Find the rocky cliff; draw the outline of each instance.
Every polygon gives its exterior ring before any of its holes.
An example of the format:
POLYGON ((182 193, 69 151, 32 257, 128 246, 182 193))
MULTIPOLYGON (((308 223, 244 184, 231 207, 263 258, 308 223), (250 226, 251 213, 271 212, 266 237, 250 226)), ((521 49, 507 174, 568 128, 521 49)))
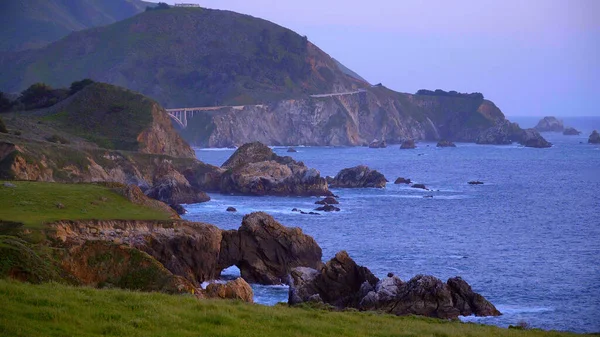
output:
POLYGON ((551 116, 547 116, 547 117, 542 118, 534 128, 535 129, 540 132, 563 132, 564 128, 564 126, 563 121, 559 120, 555 117, 551 116))
POLYGON ((454 96, 417 95, 398 93, 381 86, 375 86, 367 89, 339 95, 327 95, 302 99, 280 101, 267 105, 256 105, 240 107, 224 107, 213 110, 199 111, 188 117, 188 128, 179 131, 187 141, 197 146, 216 147, 236 146, 249 141, 258 141, 271 145, 312 145, 316 146, 367 145, 374 140, 384 140, 390 143, 400 143, 406 139, 429 140, 443 140, 473 142, 485 131, 506 121, 505 116, 493 103, 478 96, 454 96))

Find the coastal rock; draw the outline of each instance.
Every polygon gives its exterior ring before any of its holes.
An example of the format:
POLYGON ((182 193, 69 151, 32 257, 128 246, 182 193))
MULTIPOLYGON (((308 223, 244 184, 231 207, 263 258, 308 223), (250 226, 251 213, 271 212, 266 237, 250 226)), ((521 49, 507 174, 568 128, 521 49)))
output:
POLYGON ((535 129, 539 132, 562 132, 564 128, 564 125, 562 121, 552 116, 547 116, 540 120, 536 126, 533 128, 535 129))
POLYGON ((394 184, 410 184, 412 183, 411 179, 403 178, 404 177, 400 177, 395 180, 394 184))
POLYGON ((401 145, 400 149, 412 149, 416 148, 415 141, 411 139, 407 139, 409 140, 404 140, 401 145))
POLYGON ((210 200, 210 197, 205 193, 191 186, 191 185, 184 175, 174 169, 170 163, 164 162, 156 171, 152 187, 145 192, 145 194, 152 198, 162 201, 168 204, 188 204, 205 202, 210 200))
POLYGON ((253 303, 253 291, 250 285, 242 278, 238 278, 225 284, 217 283, 212 283, 207 286, 205 292, 208 298, 232 299, 239 300, 249 303, 253 303))
POLYGON ((324 199, 316 201, 315 204, 326 205, 326 204, 330 205, 339 204, 339 202, 332 196, 328 196, 324 198, 324 199))
POLYGON ((183 215, 187 212, 186 210, 182 205, 178 204, 170 204, 172 205, 168 205, 179 215, 183 215))
POLYGON ((258 212, 244 216, 241 227, 236 231, 224 231, 219 258, 219 262, 221 270, 235 264, 240 269, 241 275, 247 282, 265 284, 279 284, 287 282, 287 275, 292 268, 300 266, 314 268, 319 268, 322 264, 321 259, 322 253, 321 249, 313 238, 303 233, 300 228, 291 228, 285 227, 276 221, 269 214, 258 212))
POLYGON ((533 129, 526 129, 521 132, 519 143, 525 147, 542 148, 548 148, 552 146, 552 144, 544 139, 537 130, 533 129))
POLYGON ((590 135, 588 141, 588 143, 593 144, 600 144, 600 134, 597 132, 599 131, 594 130, 590 135))
POLYGON ((336 211, 337 213, 341 209, 332 205, 326 204, 323 206, 319 207, 314 210, 318 211, 331 212, 336 211))
POLYGON ((369 144, 369 148, 386 148, 387 146, 387 144, 385 140, 377 141, 379 140, 375 140, 369 144))
POLYGON ((414 184, 410 187, 418 189, 428 190, 428 188, 423 184, 414 184))
POLYGON ((456 147, 456 146, 453 142, 446 140, 442 140, 438 142, 436 146, 439 147, 456 147))
POLYGON ((321 177, 319 171, 315 169, 310 169, 301 162, 296 162, 290 157, 281 157, 277 155, 268 147, 258 142, 243 144, 221 167, 226 170, 221 176, 220 187, 221 193, 231 193, 255 195, 298 195, 302 196, 315 195, 331 195, 325 179, 321 177))
POLYGON ((513 141, 517 141, 519 138, 519 134, 521 130, 518 124, 510 122, 506 120, 499 123, 492 127, 485 130, 478 135, 475 141, 478 144, 490 144, 503 145, 512 144, 513 141))
MULTIPOLYGON (((178 209, 179 211, 183 208, 181 205, 172 205, 176 207, 178 206, 182 208, 181 209, 172 207, 158 200, 149 197, 145 195, 137 185, 131 184, 127 185, 115 183, 109 183, 113 191, 121 195, 136 205, 140 205, 151 208, 158 209, 162 211, 172 213, 170 218, 175 219, 179 219, 178 209)), ((186 209, 183 209, 184 214, 186 209)))
POLYGON ((379 280, 366 268, 358 265, 344 252, 340 252, 322 268, 318 270, 307 268, 294 268, 290 274, 290 285, 288 301, 291 305, 313 301, 322 302, 333 305, 340 309, 351 308, 381 312, 398 315, 419 315, 447 319, 457 319, 459 315, 497 316, 501 314, 495 307, 482 296, 473 292, 470 286, 460 278, 452 278, 446 283, 432 276, 418 275, 406 282, 390 273, 386 278, 379 280))
POLYGON ((563 134, 564 135, 577 135, 581 134, 581 132, 572 127, 568 127, 564 129, 563 134))
POLYGON ((291 147, 287 149, 287 152, 290 153, 296 153, 297 151, 295 148, 291 147))
POLYGON ((229 212, 237 212, 237 209, 233 207, 229 206, 231 207, 227 207, 226 211, 229 212))
POLYGON ((332 179, 329 182, 330 187, 337 188, 383 188, 386 186, 387 180, 384 175, 363 165, 360 165, 355 167, 343 169, 332 179))

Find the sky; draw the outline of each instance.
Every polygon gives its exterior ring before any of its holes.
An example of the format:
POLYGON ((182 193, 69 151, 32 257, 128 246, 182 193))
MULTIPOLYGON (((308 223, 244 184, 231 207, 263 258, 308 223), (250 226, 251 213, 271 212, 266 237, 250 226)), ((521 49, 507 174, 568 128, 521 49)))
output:
MULTIPOLYGON (((496 103, 507 116, 600 116, 600 0, 428 0, 424 1, 410 0, 305 0, 301 1, 259 0, 184 0, 209 8, 230 10, 266 19, 307 36, 310 41, 373 84, 380 83, 396 91, 413 93, 422 88, 478 92, 496 103)), ((171 4, 178 1, 165 1, 171 4)))

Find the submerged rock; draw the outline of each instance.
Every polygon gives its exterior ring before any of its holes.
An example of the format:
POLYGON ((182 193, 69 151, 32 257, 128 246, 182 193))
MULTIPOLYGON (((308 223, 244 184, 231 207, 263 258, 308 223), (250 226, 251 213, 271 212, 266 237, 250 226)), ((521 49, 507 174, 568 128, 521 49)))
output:
POLYGON ((563 135, 577 135, 581 134, 581 132, 572 127, 568 127, 563 131, 563 135))
POLYGON ((237 209, 233 207, 229 206, 230 207, 227 207, 226 211, 229 212, 237 212, 237 209))
POLYGON ((403 178, 404 177, 400 177, 395 180, 394 184, 410 184, 412 183, 411 179, 403 178))
POLYGON ((588 143, 593 144, 600 144, 600 134, 597 132, 599 131, 594 130, 590 135, 588 141, 588 143))
POLYGON ((547 116, 540 120, 536 126, 533 128, 540 132, 562 132, 564 128, 564 125, 562 121, 557 119, 556 117, 551 116, 547 116))
POLYGON ((385 187, 387 180, 384 175, 363 165, 360 165, 355 167, 343 169, 332 179, 328 180, 329 185, 334 188, 381 188, 385 187))
POLYGON ((326 205, 317 208, 314 210, 319 211, 329 212, 336 211, 340 211, 340 208, 333 206, 334 205, 324 204, 326 205))
POLYGON ((410 187, 414 188, 428 190, 428 188, 423 184, 414 184, 410 187))
POLYGON ((292 305, 307 302, 323 302, 334 306, 340 309, 351 308, 381 312, 399 315, 418 315, 448 319, 457 319, 459 315, 497 316, 501 314, 495 307, 482 296, 473 292, 470 286, 460 278, 450 278, 446 284, 432 276, 418 275, 406 282, 390 273, 388 277, 380 280, 376 277, 365 267, 359 266, 349 257, 347 253, 342 251, 320 269, 302 268, 294 268, 290 274, 288 303, 292 305))
POLYGON ((401 145, 400 149, 412 149, 416 148, 416 145, 414 140, 410 139, 406 140, 404 140, 401 145))
POLYGON ((436 146, 439 147, 456 147, 456 146, 453 142, 446 140, 442 140, 438 142, 436 146))

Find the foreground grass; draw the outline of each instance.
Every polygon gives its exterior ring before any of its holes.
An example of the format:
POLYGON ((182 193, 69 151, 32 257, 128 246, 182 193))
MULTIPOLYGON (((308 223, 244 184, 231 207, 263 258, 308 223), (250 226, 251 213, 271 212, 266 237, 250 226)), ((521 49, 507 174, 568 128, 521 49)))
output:
POLYGON ((0 220, 18 222, 22 223, 29 228, 42 228, 43 223, 61 220, 77 220, 96 219, 100 220, 115 219, 140 220, 164 220, 169 218, 169 214, 157 210, 134 204, 122 196, 107 187, 89 184, 66 184, 23 181, 9 181, 17 187, 13 188, 3 186, 4 181, 0 181, 0 220), (56 205, 59 203, 65 206, 61 209, 56 205))
POLYGON ((354 312, 331 312, 302 308, 291 308, 284 306, 268 307, 221 300, 197 300, 191 297, 117 290, 100 290, 88 288, 77 288, 56 284, 33 285, 0 279, 0 336, 91 336, 98 335, 121 336, 299 336, 448 336, 575 336, 573 334, 538 331, 523 331, 423 318, 393 316, 354 312))

